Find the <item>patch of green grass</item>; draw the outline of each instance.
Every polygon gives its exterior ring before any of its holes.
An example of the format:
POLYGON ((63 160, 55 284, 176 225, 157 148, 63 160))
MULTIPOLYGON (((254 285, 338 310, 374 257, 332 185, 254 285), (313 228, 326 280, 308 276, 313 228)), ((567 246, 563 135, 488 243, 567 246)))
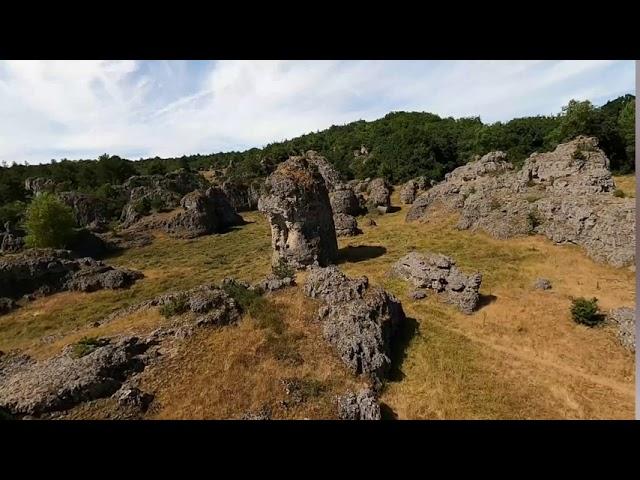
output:
POLYGON ((72 346, 72 356, 75 358, 80 358, 92 352, 97 348, 106 344, 109 341, 95 337, 84 337, 72 346))
POLYGON ((625 192, 622 190, 618 188, 614 190, 613 195, 614 197, 621 198, 625 198, 626 196, 625 192))
POLYGON ((299 338, 294 335, 286 333, 280 335, 269 332, 266 338, 266 344, 268 352, 277 360, 291 366, 301 365, 304 361, 298 350, 296 342, 299 338))
POLYGON ((170 318, 185 313, 188 309, 188 302, 186 296, 178 296, 161 306, 159 310, 160 314, 166 318, 170 318))

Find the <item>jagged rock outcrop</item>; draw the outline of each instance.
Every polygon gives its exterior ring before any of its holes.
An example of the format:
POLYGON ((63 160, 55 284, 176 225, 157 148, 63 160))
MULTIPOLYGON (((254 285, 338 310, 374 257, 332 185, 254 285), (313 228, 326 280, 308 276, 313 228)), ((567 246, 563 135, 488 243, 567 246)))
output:
POLYGON ((72 191, 58 193, 57 196, 61 202, 71 208, 77 225, 83 227, 93 224, 101 224, 106 222, 107 213, 105 207, 104 202, 93 195, 72 191))
POLYGON ((316 166, 304 157, 292 157, 279 165, 266 181, 266 193, 260 197, 258 209, 266 215, 271 225, 273 254, 272 263, 276 266, 281 259, 297 269, 309 265, 328 265, 336 259, 338 251, 336 236, 331 207, 326 185, 316 166))
POLYGON ((178 207, 183 196, 195 190, 207 188, 207 182, 202 176, 196 173, 182 169, 165 175, 155 175, 135 176, 128 179, 122 186, 123 190, 128 193, 128 201, 123 209, 120 220, 123 228, 127 228, 153 211, 159 212, 172 210, 178 207))
POLYGON ((608 315, 608 320, 616 327, 619 340, 624 347, 634 352, 636 348, 635 332, 636 328, 635 313, 635 309, 628 307, 623 307, 611 310, 608 315))
POLYGON ((321 156, 316 152, 311 150, 306 152, 305 157, 309 163, 315 165, 325 182, 326 187, 329 192, 342 188, 343 185, 340 173, 335 169, 331 163, 327 161, 325 157, 321 156))
POLYGON ((197 190, 189 193, 182 198, 180 204, 182 209, 162 222, 163 229, 174 236, 182 238, 191 238, 212 233, 224 231, 230 227, 244 224, 242 217, 238 215, 222 190, 217 187, 212 187, 204 191, 197 190))
POLYGON ((52 293, 62 290, 92 291, 102 288, 114 289, 127 287, 143 276, 140 272, 112 267, 91 258, 74 259, 70 251, 64 250, 42 249, 32 249, 19 254, 0 258, 0 295, 15 299, 25 295, 29 298, 52 293))
POLYGON ((456 266, 455 261, 451 258, 440 254, 411 252, 400 259, 393 265, 390 274, 410 282, 414 287, 430 289, 442 295, 446 302, 453 304, 464 313, 469 314, 473 312, 479 300, 479 290, 483 276, 477 272, 467 276, 456 266))
POLYGON ((303 290, 307 296, 321 300, 322 304, 318 312, 318 317, 322 323, 324 337, 333 347, 339 356, 352 372, 357 375, 363 374, 371 380, 375 388, 379 388, 388 373, 391 364, 390 353, 391 343, 399 325, 406 317, 399 301, 381 288, 370 286, 367 277, 352 279, 343 274, 335 265, 325 268, 311 267, 303 290))
POLYGON ((416 196, 420 193, 426 190, 428 186, 426 179, 423 177, 418 177, 418 178, 409 180, 401 187, 400 194, 400 199, 403 204, 412 204, 415 200, 416 196))
POLYGON ((35 196, 45 192, 54 192, 56 187, 56 182, 51 179, 44 178, 38 177, 31 177, 26 179, 24 185, 25 189, 35 196))
POLYGON ((338 410, 338 415, 341 420, 381 420, 381 411, 379 402, 374 391, 370 389, 363 389, 357 393, 349 392, 337 398, 338 410))
POLYGON ((0 235, 0 253, 14 253, 18 252, 24 248, 25 242, 24 237, 12 232, 2 232, 0 235))
POLYGON ((230 203, 237 212, 257 210, 260 193, 261 182, 258 181, 248 182, 233 181, 229 180, 222 184, 222 190, 227 197, 230 203))
POLYGON ((140 339, 136 337, 122 337, 101 342, 87 353, 80 357, 73 348, 67 348, 60 354, 44 361, 37 361, 25 356, 0 355, 0 410, 4 410, 15 416, 36 415, 68 409, 82 402, 110 396, 119 390, 125 380, 131 376, 142 371, 153 355, 154 342, 140 339))
POLYGON ((375 178, 369 182, 367 188, 367 203, 370 208, 377 208, 381 213, 385 213, 391 206, 390 198, 391 190, 385 179, 381 178, 375 178))
POLYGON ((572 141, 560 145, 552 152, 531 155, 520 171, 515 171, 503 152, 492 152, 447 174, 444 181, 417 197, 407 215, 407 222, 428 217, 431 208, 437 205, 460 213, 458 229, 481 229, 493 236, 502 239, 534 233, 543 234, 556 243, 571 243, 583 246, 591 258, 619 267, 632 264, 635 260, 635 203, 633 199, 613 197, 614 181, 608 169, 609 161, 597 145, 597 139, 590 137, 579 137, 572 141))

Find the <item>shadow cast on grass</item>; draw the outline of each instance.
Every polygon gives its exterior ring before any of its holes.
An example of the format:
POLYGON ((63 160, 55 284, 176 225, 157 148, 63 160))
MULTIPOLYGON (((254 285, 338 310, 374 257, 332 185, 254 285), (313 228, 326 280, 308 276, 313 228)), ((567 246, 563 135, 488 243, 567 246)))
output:
POLYGON ((411 341, 419 331, 419 323, 413 318, 407 317, 400 325, 392 340, 390 356, 391 356, 391 364, 388 376, 389 381, 395 382, 400 381, 406 376, 402 371, 402 365, 406 357, 406 349, 411 341))
POLYGON ((384 420, 395 420, 399 419, 397 414, 388 404, 381 402, 380 405, 381 419, 384 420))
POLYGON ((339 250, 338 259, 338 263, 354 263, 378 257, 386 253, 387 249, 382 246, 376 246, 360 245, 358 246, 348 246, 339 250))
POLYGON ((496 301, 498 297, 494 295, 488 295, 480 294, 480 297, 475 309, 476 312, 486 306, 490 305, 496 301))

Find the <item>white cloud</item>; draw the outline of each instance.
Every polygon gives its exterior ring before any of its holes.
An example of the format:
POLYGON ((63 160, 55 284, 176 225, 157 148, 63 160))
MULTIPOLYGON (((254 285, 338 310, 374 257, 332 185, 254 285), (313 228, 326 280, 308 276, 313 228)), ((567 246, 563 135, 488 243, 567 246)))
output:
POLYGON ((359 119, 373 120, 392 110, 428 111, 444 116, 480 115, 484 121, 508 120, 516 116, 555 113, 571 98, 605 98, 634 91, 635 73, 632 61, 415 61, 229 61, 207 62, 69 61, 4 61, 0 66, 0 160, 24 162, 46 162, 53 158, 94 158, 104 152, 134 158, 141 156, 167 156, 248 148, 359 119))

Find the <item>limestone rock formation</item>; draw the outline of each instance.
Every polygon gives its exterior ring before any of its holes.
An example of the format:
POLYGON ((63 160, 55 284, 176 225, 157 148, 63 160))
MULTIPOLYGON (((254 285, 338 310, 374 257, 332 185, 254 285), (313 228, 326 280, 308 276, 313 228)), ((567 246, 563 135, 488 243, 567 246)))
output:
POLYGON ((350 215, 342 213, 338 213, 333 215, 336 233, 338 237, 350 236, 354 236, 363 233, 358 227, 356 218, 350 215))
POLYGON ((609 311, 608 320, 616 327, 619 340, 624 347, 634 352, 636 347, 635 332, 636 328, 635 313, 634 308, 624 307, 623 307, 609 311))
POLYGON ((39 415, 49 412, 66 410, 82 402, 110 396, 120 389, 123 382, 130 376, 143 370, 148 361, 154 342, 145 341, 135 337, 124 337, 103 342, 80 358, 72 349, 66 349, 60 354, 44 361, 37 361, 27 357, 14 357, 7 355, 0 356, 0 409, 17 416, 30 415, 39 415))
POLYGON ((376 395, 374 391, 370 389, 364 389, 356 393, 350 392, 337 398, 338 408, 338 415, 341 420, 381 420, 381 409, 376 395))
POLYGON ((430 289, 442 295, 445 301, 454 305, 464 313, 469 314, 473 312, 479 300, 479 288, 483 277, 479 272, 467 276, 456 266, 455 261, 451 258, 440 254, 411 252, 400 259, 393 265, 390 274, 411 282, 414 287, 430 289))
POLYGON ((391 191, 389 186, 384 178, 376 178, 368 182, 367 189, 367 202, 369 206, 374 208, 381 207, 385 210, 381 213, 386 213, 386 211, 391 205, 390 199, 391 191))
POLYGON ((418 177, 418 178, 409 180, 401 187, 400 194, 400 199, 403 204, 412 204, 415 200, 416 196, 420 193, 426 190, 428 187, 425 177, 418 177))
POLYGON ((271 225, 273 254, 272 263, 276 266, 281 259, 297 269, 309 265, 328 265, 336 259, 338 251, 335 228, 329 197, 325 183, 316 166, 303 157, 292 157, 279 165, 266 181, 266 194, 260 197, 258 209, 266 215, 271 225))
POLYGON ((366 277, 351 279, 342 273, 335 265, 325 268, 311 267, 304 288, 305 295, 321 300, 323 304, 318 311, 318 317, 322 323, 324 336, 351 371, 357 375, 363 374, 371 380, 375 388, 379 388, 390 367, 390 350, 393 337, 400 323, 404 321, 405 315, 400 302, 392 295, 380 288, 370 286, 366 277))
POLYGON ((234 209, 238 212, 256 210, 258 205, 258 201, 260 194, 260 190, 261 182, 256 181, 250 182, 243 182, 228 180, 223 183, 221 187, 229 202, 234 209))
POLYGON ((73 191, 64 192, 58 193, 57 196, 64 204, 71 208, 77 225, 83 227, 93 224, 99 225, 106 221, 107 214, 103 201, 92 195, 82 193, 73 191))
POLYGON ((189 193, 182 198, 180 204, 182 209, 161 223, 163 229, 174 236, 182 238, 191 238, 216 232, 220 232, 233 226, 245 224, 243 218, 238 215, 222 190, 217 187, 212 187, 204 191, 197 190, 189 193))
POLYGON ((597 145, 596 139, 591 137, 579 137, 572 141, 560 145, 552 152, 531 155, 520 171, 515 171, 503 152, 492 152, 447 174, 444 181, 418 196, 407 214, 407 222, 428 217, 431 208, 437 205, 459 213, 458 229, 481 229, 493 236, 502 239, 534 233, 543 234, 556 243, 568 243, 581 245, 593 259, 619 267, 631 264, 635 261, 635 203, 633 199, 617 198, 612 195, 615 184, 608 169, 609 161, 597 145))
POLYGON ((90 258, 73 259, 70 251, 64 250, 40 249, 30 249, 20 254, 3 257, 0 261, 0 295, 15 299, 25 295, 29 298, 40 295, 44 295, 63 290, 93 291, 100 288, 107 288, 112 289, 128 287, 143 275, 139 272, 115 268, 90 258))
POLYGON ((24 188, 35 196, 45 192, 51 192, 55 191, 56 182, 51 179, 42 178, 38 177, 30 177, 25 180, 24 188))

